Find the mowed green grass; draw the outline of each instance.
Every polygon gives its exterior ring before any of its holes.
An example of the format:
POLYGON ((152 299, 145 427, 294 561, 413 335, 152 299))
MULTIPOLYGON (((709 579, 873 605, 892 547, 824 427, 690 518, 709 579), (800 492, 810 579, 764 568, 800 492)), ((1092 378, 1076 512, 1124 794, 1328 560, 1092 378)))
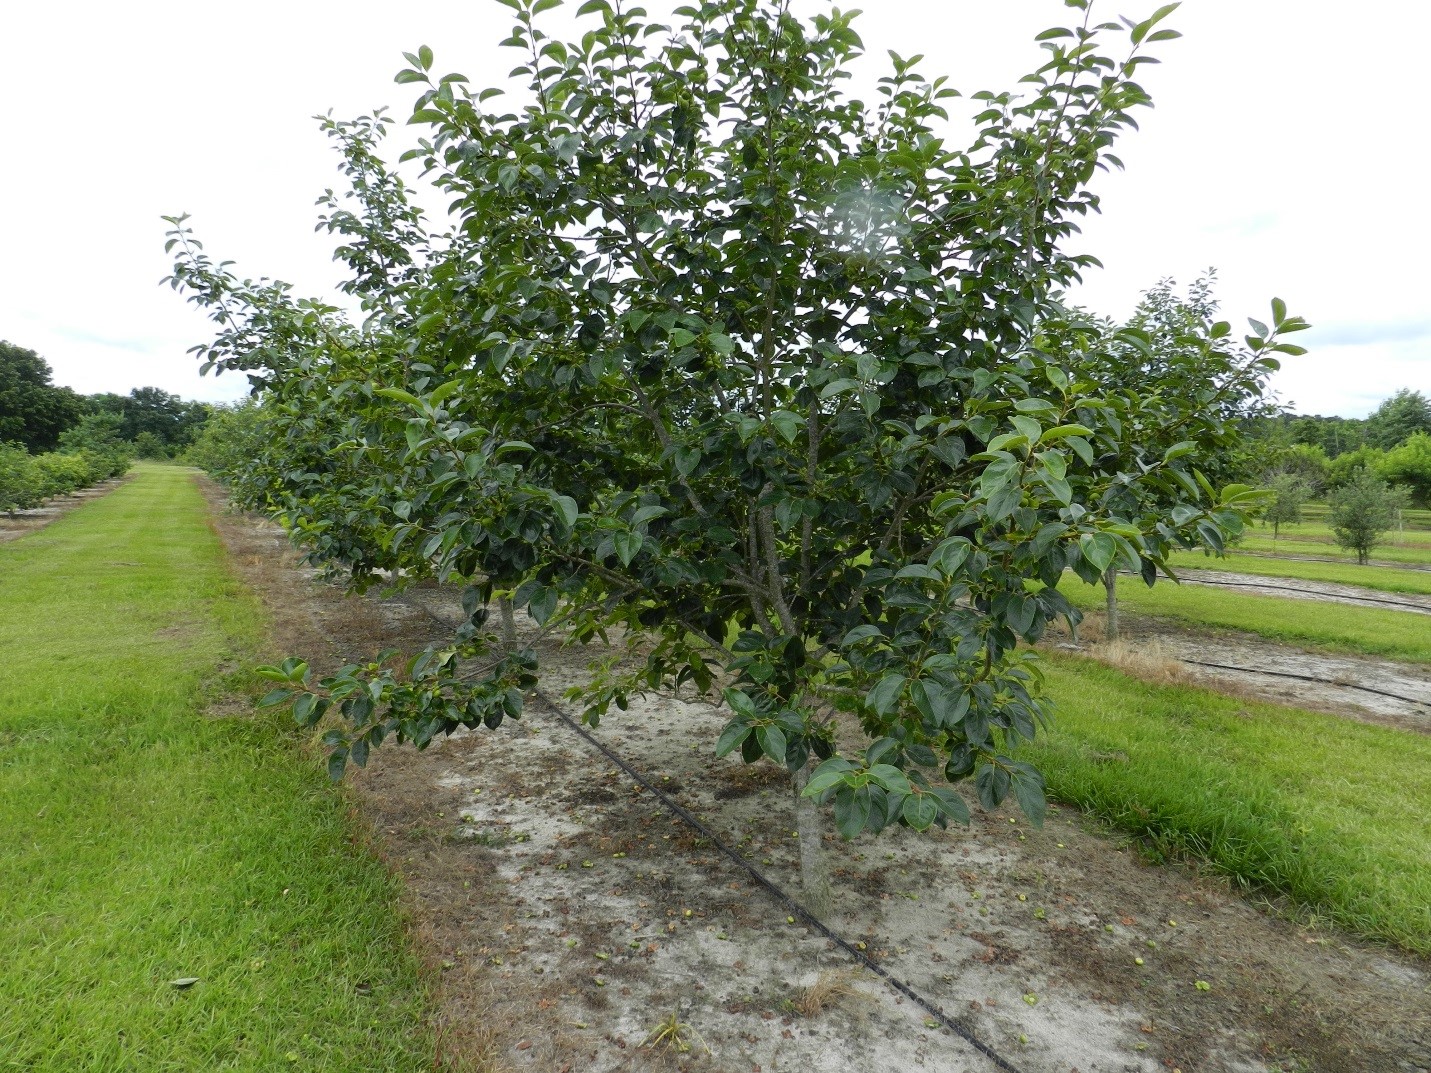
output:
POLYGON ((1025 753, 1047 776, 1051 795, 1081 808, 1120 829, 1143 836, 1164 853, 1190 856, 1250 887, 1280 893, 1345 928, 1394 943, 1421 954, 1431 954, 1431 737, 1223 695, 1209 689, 1146 684, 1091 660, 1053 653, 1044 662, 1049 692, 1058 707, 1053 729, 1025 753))
POLYGON ((1294 559, 1232 553, 1222 557, 1215 557, 1196 551, 1175 553, 1170 559, 1174 572, 1204 569, 1221 570, 1270 577, 1277 577, 1355 585, 1388 593, 1431 594, 1431 571, 1337 562, 1317 562, 1294 559))
MULTIPOLYGON (((1296 527, 1283 527, 1278 539, 1274 541, 1271 529, 1249 528, 1238 543, 1237 549, 1289 556, 1314 556, 1356 562, 1356 552, 1338 547, 1328 526, 1304 524, 1296 527)), ((1404 533, 1388 533, 1386 541, 1375 546, 1369 557, 1374 560, 1412 565, 1431 565, 1431 533, 1409 530, 1404 533)))
MULTIPOLYGON (((1409 531, 1431 532, 1431 508, 1403 508, 1400 516, 1403 527, 1409 531)), ((1302 506, 1301 513, 1304 522, 1326 525, 1329 521, 1330 513, 1330 505, 1323 501, 1309 501, 1302 506)))
MULTIPOLYGON (((1121 610, 1184 622, 1197 626, 1246 631, 1278 641, 1335 651, 1367 654, 1414 662, 1431 662, 1431 617, 1411 611, 1387 610, 1314 600, 1242 593, 1205 585, 1178 585, 1161 578, 1152 589, 1133 576, 1120 576, 1117 585, 1121 610)), ((1105 604, 1102 584, 1087 585, 1069 572, 1058 588, 1071 602, 1085 610, 1101 610, 1105 604)))
POLYGON ((236 666, 252 661, 264 629, 256 602, 229 572, 189 471, 149 465, 121 488, 19 541, 0 546, 0 940, 0 1071, 409 1070, 431 1068, 416 961, 405 941, 393 880, 376 860, 359 849, 342 798, 279 723, 243 714, 219 718, 204 713, 236 666), (200 980, 186 991, 170 985, 185 976, 200 980))

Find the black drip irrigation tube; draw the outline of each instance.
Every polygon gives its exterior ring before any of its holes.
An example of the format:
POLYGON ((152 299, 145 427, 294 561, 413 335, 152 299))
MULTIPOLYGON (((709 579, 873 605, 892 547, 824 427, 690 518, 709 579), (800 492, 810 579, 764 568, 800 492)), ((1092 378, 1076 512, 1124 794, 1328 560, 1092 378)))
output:
POLYGON ((1180 659, 1182 663, 1236 672, 1280 677, 1356 690, 1387 697, 1422 707, 1431 707, 1431 701, 1406 696, 1374 688, 1296 673, 1228 665, 1193 659, 1180 659))
MULTIPOLYGON (((794 915, 976 1050, 1004 1073, 1022 1073, 1019 1069, 988 1044, 977 1037, 971 1029, 945 1012, 942 1008, 916 991, 826 925, 779 885, 765 875, 689 811, 649 780, 562 710, 558 704, 540 690, 532 693, 556 718, 657 799, 663 807, 714 845, 719 851, 794 915)), ((395 601, 424 613, 444 628, 453 626, 420 602, 393 597, 395 601)))
POLYGON ((1317 596, 1328 597, 1336 601, 1356 601, 1362 603, 1383 604, 1388 606, 1409 608, 1426 613, 1431 614, 1431 607, 1420 604, 1368 596, 1359 596, 1342 593, 1334 593, 1271 583, 1224 580, 1216 581, 1193 578, 1184 573, 1180 578, 1181 582, 1218 587, 1229 586, 1274 589, 1305 594, 1309 596, 1317 596))
POLYGON ((540 691, 534 691, 536 696, 564 724, 646 790, 652 793, 665 808, 712 843, 725 856, 797 917, 908 999, 979 1052, 1005 1073, 1020 1073, 1016 1067, 935 1003, 920 994, 826 925, 782 888, 731 847, 694 815, 643 776, 540 691))

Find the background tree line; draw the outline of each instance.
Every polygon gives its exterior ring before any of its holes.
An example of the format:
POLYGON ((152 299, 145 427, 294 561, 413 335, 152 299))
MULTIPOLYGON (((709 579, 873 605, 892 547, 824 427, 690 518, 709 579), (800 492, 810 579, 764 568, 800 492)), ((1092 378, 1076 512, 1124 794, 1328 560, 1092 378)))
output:
POLYGON ((1240 480, 1267 485, 1280 476, 1301 479, 1311 496, 1322 496, 1351 485, 1361 476, 1369 476, 1401 490, 1413 505, 1431 507, 1431 400, 1420 391, 1404 388, 1385 400, 1365 419, 1300 415, 1284 412, 1249 419, 1244 443, 1232 465, 1240 480))
POLYGON ((188 401, 156 387, 138 387, 125 396, 109 393, 82 395, 67 387, 54 385, 52 367, 34 351, 0 339, 0 443, 22 446, 32 456, 59 450, 66 435, 92 445, 111 442, 127 445, 131 455, 154 459, 174 457, 191 445, 218 408, 204 402, 188 401))

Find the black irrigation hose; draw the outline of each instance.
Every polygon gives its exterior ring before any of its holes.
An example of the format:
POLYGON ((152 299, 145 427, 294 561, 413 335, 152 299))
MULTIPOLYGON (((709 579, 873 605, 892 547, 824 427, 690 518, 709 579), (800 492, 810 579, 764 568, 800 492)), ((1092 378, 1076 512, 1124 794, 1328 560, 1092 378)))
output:
POLYGON ((1212 668, 1251 674, 1274 676, 1321 684, 1325 684, 1379 695, 1424 707, 1431 706, 1431 701, 1406 696, 1369 687, 1289 672, 1234 666, 1192 659, 1180 659, 1185 663, 1212 668))
POLYGON ((652 793, 663 806, 717 847, 720 851, 795 915, 914 1003, 986 1057, 1004 1073, 1020 1073, 1016 1067, 967 1028, 944 1012, 942 1008, 925 998, 823 923, 782 888, 751 864, 696 817, 628 764, 540 691, 533 692, 561 721, 646 790, 652 793))
POLYGON ((1431 613, 1431 608, 1426 605, 1367 596, 1357 596, 1344 593, 1334 593, 1272 583, 1224 580, 1216 581, 1191 578, 1185 572, 1180 578, 1181 582, 1207 585, 1216 587, 1231 586, 1274 589, 1305 594, 1311 596, 1320 596, 1329 597, 1337 601, 1354 601, 1365 603, 1385 604, 1390 606, 1411 608, 1424 613, 1431 613))
MULTIPOLYGON (((795 915, 958 1036, 993 1063, 1002 1073, 1020 1073, 1019 1069, 933 1002, 924 997, 827 926, 775 882, 767 877, 690 812, 655 785, 568 715, 550 698, 538 689, 533 694, 564 724, 651 794, 669 811, 708 840, 725 856, 795 915)), ((395 601, 421 611, 445 628, 452 626, 423 604, 395 597, 395 601)))

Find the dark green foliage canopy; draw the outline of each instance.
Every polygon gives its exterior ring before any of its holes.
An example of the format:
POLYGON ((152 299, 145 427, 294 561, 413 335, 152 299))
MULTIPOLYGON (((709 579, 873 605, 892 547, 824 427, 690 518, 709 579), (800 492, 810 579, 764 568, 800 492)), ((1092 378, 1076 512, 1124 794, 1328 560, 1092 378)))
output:
POLYGON ((485 629, 488 600, 505 590, 542 625, 585 642, 621 629, 643 655, 636 669, 600 668, 584 694, 591 722, 640 691, 687 683, 726 702, 733 716, 716 750, 814 772, 806 793, 829 800, 846 836, 900 822, 921 830, 968 814, 953 785, 969 780, 986 806, 1012 795, 1035 817, 1042 811, 1042 778, 1016 755, 1047 715, 1029 643, 1071 608, 1055 587, 1066 568, 1090 581, 1114 563, 1153 579, 1173 548, 1219 542, 1241 526, 1241 491, 1214 492, 1192 437, 1136 442, 1175 412, 1215 444, 1232 414, 1219 397, 1118 375, 1162 333, 1183 377, 1209 362, 1260 382, 1301 322, 1275 302, 1273 321, 1240 340, 1205 311, 1118 333, 1062 304, 1062 292, 1092 259, 1064 250, 1078 218, 1098 207, 1087 186, 1147 97, 1134 78, 1169 6, 1142 22, 1080 23, 1040 35, 1046 58, 1025 96, 984 92, 970 145, 941 138, 952 88, 896 55, 872 105, 848 97, 843 83, 862 46, 848 12, 799 19, 774 0, 718 0, 678 9, 669 27, 603 0, 587 0, 585 36, 557 42, 537 24, 556 0, 503 0, 514 10, 520 101, 436 70, 431 49, 419 49, 397 79, 421 90, 411 121, 427 133, 412 154, 452 207, 451 232, 432 233, 377 150, 388 128, 382 115, 323 123, 341 151, 350 190, 323 203, 366 320, 354 325, 328 302, 295 300, 282 282, 240 279, 204 253, 181 217, 172 218, 173 284, 209 310, 218 331, 199 351, 206 369, 245 369, 264 393, 269 443, 234 481, 239 497, 279 512, 313 560, 348 570, 360 584, 380 571, 463 583, 469 622, 404 668, 377 661, 318 682, 297 659, 271 672, 302 723, 342 714, 328 736, 335 772, 391 737, 417 742, 516 716, 539 669, 536 650, 502 652, 485 629), (835 756, 839 719, 861 727, 869 747, 835 756))
POLYGON ((0 340, 0 442, 21 443, 31 454, 53 450, 58 445, 60 433, 76 422, 84 411, 83 400, 71 389, 52 385, 52 371, 47 362, 34 351, 0 340))
POLYGON ((156 442, 171 451, 191 443, 208 418, 212 408, 207 404, 187 401, 178 396, 155 387, 134 388, 127 396, 108 393, 86 396, 86 402, 92 411, 119 415, 118 436, 124 440, 137 443, 144 434, 151 438, 146 443, 156 442))
POLYGON ((1401 444, 1414 434, 1419 433, 1431 435, 1431 401, 1422 392, 1404 388, 1390 398, 1384 400, 1366 420, 1366 443, 1384 450, 1389 450, 1401 444))

